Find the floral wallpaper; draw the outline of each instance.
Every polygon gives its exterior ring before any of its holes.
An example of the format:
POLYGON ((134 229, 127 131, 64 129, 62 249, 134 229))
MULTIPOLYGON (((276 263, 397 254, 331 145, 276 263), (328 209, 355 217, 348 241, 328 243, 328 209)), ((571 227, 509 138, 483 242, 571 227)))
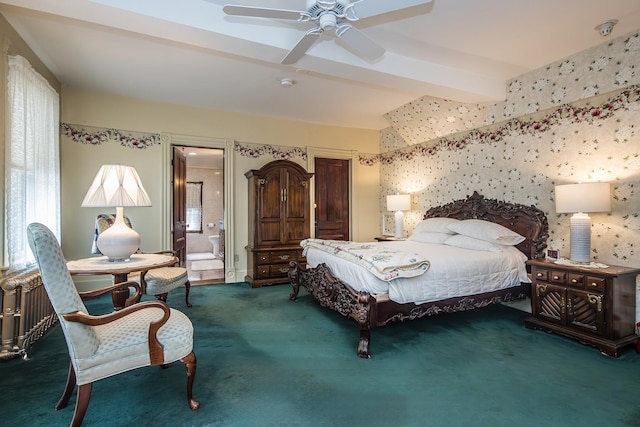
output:
MULTIPOLYGON (((640 84, 640 33, 636 32, 618 38, 521 76, 508 82, 506 100, 492 105, 466 104, 430 97, 422 97, 384 115, 392 129, 409 145, 419 144, 436 138, 533 113, 566 103, 589 98, 621 89, 634 84, 640 84)), ((381 143, 381 153, 398 148, 395 139, 386 135, 390 130, 385 130, 381 143)))
POLYGON ((386 212, 384 202, 386 194, 412 193, 412 211, 405 213, 405 229, 410 233, 428 208, 466 197, 476 191, 489 198, 536 206, 547 214, 550 234, 548 247, 560 250, 562 256, 569 256, 569 214, 555 213, 554 185, 592 181, 611 182, 612 208, 611 213, 592 213, 592 253, 594 261, 640 268, 640 33, 622 37, 516 78, 507 83, 507 100, 488 106, 468 105, 430 98, 421 98, 387 114, 390 126, 380 134, 381 190, 380 204, 382 212, 386 212))

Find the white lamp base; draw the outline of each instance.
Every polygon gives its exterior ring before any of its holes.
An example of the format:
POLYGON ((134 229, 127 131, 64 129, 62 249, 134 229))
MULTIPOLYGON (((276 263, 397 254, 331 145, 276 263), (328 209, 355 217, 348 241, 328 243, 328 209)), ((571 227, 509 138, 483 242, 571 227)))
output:
POLYGON ((403 229, 403 225, 404 215, 402 211, 396 211, 395 214, 395 238, 403 238, 404 236, 403 229))
POLYGON ((129 260, 130 256, 138 250, 140 246, 140 235, 134 230, 127 226, 124 220, 123 207, 116 207, 116 217, 113 225, 106 230, 99 234, 97 241, 97 246, 101 253, 108 257, 109 261, 116 262, 120 262, 129 260))
POLYGON ((579 263, 589 263, 591 260, 590 245, 591 247, 591 224, 589 214, 581 213, 576 213, 571 217, 570 224, 570 257, 571 261, 579 263))

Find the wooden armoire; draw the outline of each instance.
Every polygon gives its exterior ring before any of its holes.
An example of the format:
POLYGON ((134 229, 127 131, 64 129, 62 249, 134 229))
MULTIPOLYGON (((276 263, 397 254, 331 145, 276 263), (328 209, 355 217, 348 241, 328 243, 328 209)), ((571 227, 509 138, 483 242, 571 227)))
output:
POLYGON ((301 166, 288 160, 278 160, 269 163, 258 170, 251 170, 244 174, 248 178, 249 210, 248 238, 249 242, 246 248, 248 252, 248 265, 246 281, 254 288, 272 284, 288 282, 289 262, 294 261, 304 262, 300 242, 310 236, 310 180, 313 174, 309 173, 301 166))

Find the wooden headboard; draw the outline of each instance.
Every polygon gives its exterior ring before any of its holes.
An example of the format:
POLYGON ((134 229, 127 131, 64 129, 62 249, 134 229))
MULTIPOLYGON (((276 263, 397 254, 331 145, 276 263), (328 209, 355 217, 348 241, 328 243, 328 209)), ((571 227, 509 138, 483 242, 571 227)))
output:
POLYGON ((445 205, 431 208, 425 214, 423 219, 438 217, 447 217, 459 219, 479 219, 497 223, 512 230, 526 238, 524 241, 517 245, 518 249, 524 253, 529 259, 544 258, 547 245, 548 233, 548 222, 545 214, 536 207, 510 203, 493 199, 488 199, 474 191, 473 195, 469 196, 465 199, 454 201, 445 205))

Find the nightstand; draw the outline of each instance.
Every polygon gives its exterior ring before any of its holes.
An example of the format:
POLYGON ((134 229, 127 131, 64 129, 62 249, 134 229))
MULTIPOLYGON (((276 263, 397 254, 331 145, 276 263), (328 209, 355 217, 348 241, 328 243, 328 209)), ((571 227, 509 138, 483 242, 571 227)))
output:
POLYGON ((577 339, 582 343, 598 347, 602 353, 615 357, 619 355, 620 350, 636 343, 638 338, 635 334, 635 291, 636 275, 640 274, 640 269, 627 267, 611 266, 604 268, 589 268, 556 264, 546 260, 531 260, 526 263, 531 267, 532 282, 531 295, 532 315, 525 320, 525 327, 532 329, 540 329, 577 339))
POLYGON ((381 241, 404 241, 407 239, 403 237, 402 238, 398 238, 393 236, 379 236, 374 238, 376 239, 374 240, 381 241))

